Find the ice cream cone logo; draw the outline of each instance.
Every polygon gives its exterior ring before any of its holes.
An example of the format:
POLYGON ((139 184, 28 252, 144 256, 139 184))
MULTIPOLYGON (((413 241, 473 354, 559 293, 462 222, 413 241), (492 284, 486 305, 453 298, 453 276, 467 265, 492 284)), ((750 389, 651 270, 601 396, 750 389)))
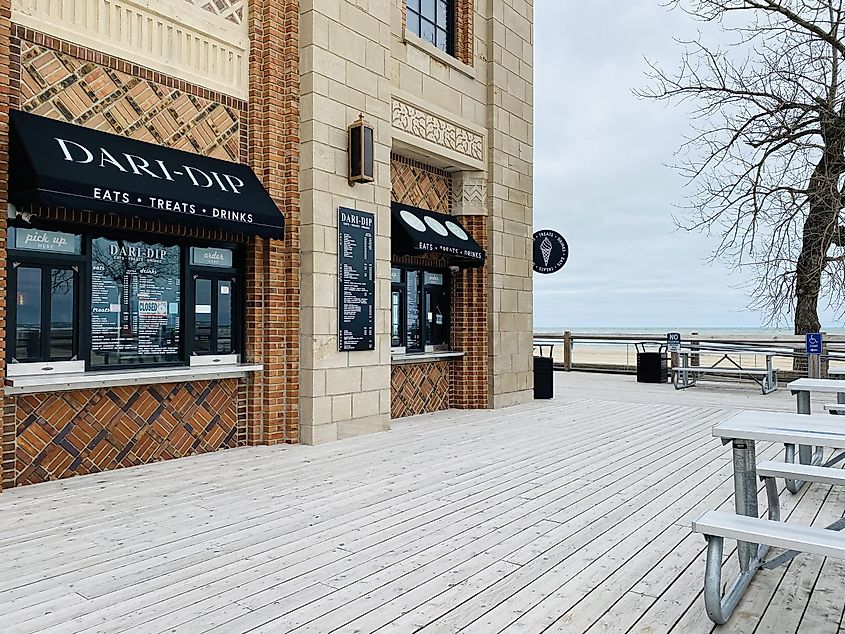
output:
POLYGON ((569 247, 564 237, 554 230, 541 230, 534 233, 533 238, 533 270, 538 273, 545 274, 555 273, 565 265, 569 256, 569 247))
POLYGON ((553 248, 552 244, 548 237, 545 237, 540 246, 544 261, 545 265, 548 266, 553 248))

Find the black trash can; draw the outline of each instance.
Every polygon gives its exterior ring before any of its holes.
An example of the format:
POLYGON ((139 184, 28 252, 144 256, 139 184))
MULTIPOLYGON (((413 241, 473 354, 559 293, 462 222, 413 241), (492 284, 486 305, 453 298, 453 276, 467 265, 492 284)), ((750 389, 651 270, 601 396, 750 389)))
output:
POLYGON ((646 343, 637 344, 637 382, 642 383, 668 383, 668 361, 665 349, 662 345, 655 351, 646 350, 646 343))
POLYGON ((536 356, 533 359, 534 387, 534 399, 552 399, 554 396, 554 359, 550 357, 536 356))

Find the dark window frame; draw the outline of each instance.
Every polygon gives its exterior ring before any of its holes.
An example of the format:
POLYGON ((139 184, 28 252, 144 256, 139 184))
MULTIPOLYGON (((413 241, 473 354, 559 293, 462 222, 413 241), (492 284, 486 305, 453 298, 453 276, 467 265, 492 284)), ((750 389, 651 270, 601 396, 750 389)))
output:
POLYGON ((85 359, 86 371, 119 371, 147 369, 181 367, 185 365, 187 339, 185 335, 185 325, 183 317, 187 316, 185 311, 186 307, 184 296, 185 292, 185 245, 181 240, 165 235, 156 235, 150 238, 149 234, 93 230, 82 232, 87 257, 86 274, 86 294, 84 298, 85 304, 89 309, 85 311, 87 318, 86 328, 81 337, 86 354, 85 359), (91 313, 90 308, 92 300, 92 274, 93 241, 98 238, 121 242, 135 242, 151 245, 159 244, 166 247, 180 247, 179 282, 179 332, 180 336, 178 358, 172 361, 147 363, 126 363, 94 364, 92 360, 91 313))
MULTIPOLYGON (((7 362, 13 362, 16 349, 16 312, 14 308, 17 298, 16 275, 12 269, 16 263, 52 268, 68 268, 79 267, 75 271, 74 309, 76 317, 74 335, 75 360, 84 361, 86 371, 124 371, 128 369, 151 369, 188 366, 193 355, 192 347, 195 317, 193 304, 188 303, 188 290, 193 300, 193 273, 235 280, 232 304, 232 354, 242 354, 245 349, 245 256, 243 245, 229 242, 185 238, 134 231, 130 232, 92 226, 83 227, 60 222, 39 222, 30 224, 16 220, 9 222, 9 227, 34 228, 49 231, 61 231, 81 236, 82 253, 75 255, 31 250, 23 250, 8 246, 7 269, 8 278, 7 299, 7 362), (179 358, 172 362, 158 363, 99 365, 91 366, 91 291, 92 241, 96 238, 180 247, 179 358), (218 267, 190 264, 190 247, 220 248, 233 251, 233 267, 218 267)), ((50 310, 43 304, 46 284, 42 284, 42 353, 50 348, 44 348, 44 324, 49 324, 50 310)), ((19 363, 43 363, 50 360, 28 359, 19 363)))
POLYGON ((81 267, 84 257, 79 255, 49 253, 49 257, 45 257, 45 252, 10 249, 7 271, 7 305, 10 309, 7 316, 7 362, 12 363, 43 363, 73 361, 79 359, 81 329, 79 324, 81 285, 81 267), (40 329, 39 354, 37 358, 29 357, 22 359, 17 358, 17 311, 18 273, 21 268, 40 270, 41 275, 40 302, 40 329), (59 357, 53 358, 51 354, 52 328, 52 301, 51 288, 52 272, 56 270, 71 271, 74 281, 72 314, 73 326, 71 354, 69 358, 59 357))
POLYGON ((405 348, 407 341, 407 333, 405 329, 405 316, 406 298, 408 289, 405 283, 405 269, 392 264, 390 271, 390 348, 405 348), (393 336, 393 293, 399 293, 399 332, 395 340, 393 336), (393 269, 399 270, 399 282, 393 280, 393 269))
POLYGON ((431 332, 427 325, 427 319, 423 319, 424 341, 424 346, 444 346, 449 347, 451 342, 451 292, 449 276, 447 272, 443 272, 430 270, 423 270, 423 277, 422 290, 424 314, 428 314, 428 307, 426 300, 429 292, 434 291, 442 295, 446 306, 446 311, 443 315, 443 323, 440 329, 443 340, 429 342, 431 332), (443 284, 426 284, 425 279, 425 273, 431 273, 438 274, 443 276, 443 284))
POLYGON ((198 351, 192 348, 187 353, 187 357, 237 354, 242 348, 242 319, 239 314, 244 304, 242 300, 242 286, 237 267, 213 267, 191 264, 189 262, 187 268, 189 278, 185 287, 186 296, 185 301, 190 310, 191 318, 185 326, 186 342, 196 342, 196 282, 200 279, 212 281, 211 305, 210 351, 198 351), (224 352, 218 350, 219 325, 218 318, 219 296, 217 292, 217 285, 222 281, 228 281, 232 283, 231 316, 231 350, 224 352))
POLYGON ((448 270, 431 267, 423 267, 399 264, 392 264, 392 268, 401 270, 401 282, 391 282, 391 348, 405 348, 407 353, 421 353, 425 351, 427 346, 439 347, 444 345, 447 350, 451 345, 451 326, 452 322, 451 307, 451 280, 448 270), (429 343, 429 329, 427 323, 425 302, 427 289, 435 289, 443 294, 447 310, 444 315, 443 334, 443 342, 429 343), (417 272, 420 278, 417 295, 419 309, 420 331, 420 347, 408 346, 408 339, 407 300, 408 296, 407 281, 408 272, 417 272), (400 345, 395 345, 393 340, 392 333, 393 308, 392 295, 394 291, 401 291, 403 298, 400 319, 400 345), (425 273, 443 275, 443 285, 425 284, 425 273))
POLYGON ((433 46, 451 56, 456 56, 457 27, 456 10, 456 0, 434 0, 434 21, 430 20, 423 15, 423 4, 426 0, 406 0, 406 28, 413 33, 433 46), (434 26, 435 42, 431 42, 428 38, 422 36, 422 23, 423 19, 434 26), (446 24, 440 25, 438 18, 438 5, 442 2, 446 7, 446 24), (446 38, 445 49, 436 43, 438 30, 445 31, 446 38), (419 28, 414 28, 415 21, 419 28), (414 9, 419 5, 419 10, 414 9))

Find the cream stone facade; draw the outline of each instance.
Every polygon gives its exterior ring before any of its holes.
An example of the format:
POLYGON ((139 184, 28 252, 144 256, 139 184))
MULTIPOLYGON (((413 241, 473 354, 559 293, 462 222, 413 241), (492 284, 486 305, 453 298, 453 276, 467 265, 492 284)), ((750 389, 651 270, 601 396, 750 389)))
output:
POLYGON ((389 160, 391 143, 389 62, 390 58, 390 4, 383 0, 356 3, 331 0, 303 0, 301 7, 301 205, 302 300, 301 315, 301 441, 314 444, 389 428, 390 394, 390 346, 388 337, 390 257, 390 193, 389 160), (376 350, 364 352, 338 352, 338 212, 339 206, 373 212, 376 216, 377 285, 376 290, 376 350), (347 180, 347 128, 362 112, 375 129, 376 183, 351 187, 347 180))
POLYGON ((485 266, 487 374, 483 406, 495 408, 527 402, 532 396, 532 205, 533 65, 532 2, 524 0, 475 0, 471 4, 471 58, 461 62, 405 29, 405 0, 302 0, 300 25, 302 126, 301 131, 302 304, 301 357, 301 441, 311 444, 386 429, 390 427, 391 397, 390 286, 391 275, 391 153, 446 171, 451 183, 451 213, 457 217, 482 217, 487 245, 487 262, 485 266), (371 352, 338 352, 337 208, 346 207, 374 212, 377 218, 376 350, 371 352), (347 128, 361 113, 375 129, 375 183, 349 186, 347 182, 347 128))

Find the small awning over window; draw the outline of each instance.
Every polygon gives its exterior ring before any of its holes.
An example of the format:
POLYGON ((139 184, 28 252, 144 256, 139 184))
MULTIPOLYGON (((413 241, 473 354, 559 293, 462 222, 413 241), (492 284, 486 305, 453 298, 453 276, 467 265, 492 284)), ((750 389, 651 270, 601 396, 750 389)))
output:
POLYGON ((419 255, 431 252, 443 254, 454 264, 466 268, 483 266, 485 258, 485 252, 463 227, 456 217, 431 212, 418 208, 392 203, 392 253, 404 255, 419 255))
POLYGON ((284 234, 284 218, 252 170, 248 166, 198 155, 17 111, 11 111, 10 202, 19 206, 38 205, 124 214, 167 223, 215 228, 273 238, 282 238, 284 234))

